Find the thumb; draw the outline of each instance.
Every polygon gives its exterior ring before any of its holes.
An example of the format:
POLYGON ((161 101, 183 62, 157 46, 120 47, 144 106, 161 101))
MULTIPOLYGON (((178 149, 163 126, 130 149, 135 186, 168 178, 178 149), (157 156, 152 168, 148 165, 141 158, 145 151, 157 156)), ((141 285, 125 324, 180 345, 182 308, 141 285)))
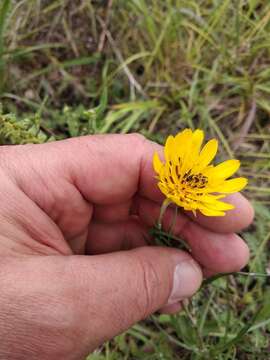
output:
POLYGON ((193 295, 201 285, 202 275, 200 268, 188 254, 176 249, 153 247, 142 247, 133 250, 90 257, 75 257, 73 261, 77 261, 77 283, 83 284, 84 288, 78 290, 80 297, 84 299, 84 303, 89 339, 95 338, 96 342, 92 350, 105 341, 122 332, 137 322, 166 305, 178 302, 193 295))
POLYGON ((0 325, 0 336, 4 341, 0 348, 0 358, 8 358, 5 354, 20 354, 19 359, 30 359, 34 358, 47 359, 65 358, 76 359, 83 358, 105 341, 113 337, 167 304, 173 304, 193 295, 200 285, 202 278, 201 270, 188 254, 176 249, 153 247, 141 247, 133 250, 94 256, 32 256, 1 259, 0 282, 1 287, 0 306, 0 319, 5 319, 0 325))

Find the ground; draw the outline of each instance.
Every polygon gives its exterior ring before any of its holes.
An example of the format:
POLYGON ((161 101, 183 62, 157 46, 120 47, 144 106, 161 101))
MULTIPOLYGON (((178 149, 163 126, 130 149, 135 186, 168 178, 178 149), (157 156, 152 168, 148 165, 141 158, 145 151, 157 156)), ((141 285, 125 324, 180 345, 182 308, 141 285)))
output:
MULTIPOLYGON (((186 0, 112 0, 104 1, 78 0, 22 1, 2 0, 0 4, 0 87, 2 108, 0 118, 0 144, 43 142, 84 134, 140 132, 149 138, 162 143, 168 134, 175 134, 184 127, 202 128, 209 138, 216 137, 220 144, 219 160, 238 157, 242 164, 239 174, 248 177, 249 184, 245 193, 254 204, 256 215, 254 224, 242 234, 251 247, 251 261, 244 271, 266 274, 269 266, 270 212, 270 120, 270 40, 270 2, 261 0, 186 0)), ((219 279, 204 287, 178 316, 156 315, 107 344, 87 359, 143 359, 268 360, 270 348, 270 283, 268 277, 239 274, 219 279)))

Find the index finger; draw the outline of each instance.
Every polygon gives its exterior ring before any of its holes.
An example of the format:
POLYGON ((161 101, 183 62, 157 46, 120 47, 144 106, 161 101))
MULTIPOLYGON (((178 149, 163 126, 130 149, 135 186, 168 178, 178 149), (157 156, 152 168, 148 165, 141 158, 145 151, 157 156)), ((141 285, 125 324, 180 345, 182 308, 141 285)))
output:
MULTIPOLYGON (((165 199, 158 187, 152 164, 154 151, 163 152, 163 147, 138 135, 111 135, 87 136, 39 145, 28 145, 24 147, 12 147, 16 154, 10 153, 11 159, 18 159, 15 174, 25 179, 24 184, 24 191, 33 195, 33 184, 40 184, 41 177, 46 184, 61 189, 60 180, 66 179, 74 185, 88 202, 103 205, 110 205, 123 203, 129 200, 137 193, 146 198, 160 204, 165 199), (36 170, 31 172, 31 182, 28 181, 29 173, 25 167, 19 166, 22 162, 28 164, 30 168, 36 170), (28 151, 27 162, 23 159, 28 151), (44 173, 44 169, 49 170, 44 173)), ((247 226, 252 221, 253 211, 251 206, 245 198, 239 194, 234 196, 231 200, 237 208, 222 218, 207 218, 198 214, 193 220, 212 230, 219 232, 236 232, 247 226)), ((44 199, 44 187, 36 186, 35 191, 35 199, 44 199), (42 196, 37 196, 40 192, 42 196)))

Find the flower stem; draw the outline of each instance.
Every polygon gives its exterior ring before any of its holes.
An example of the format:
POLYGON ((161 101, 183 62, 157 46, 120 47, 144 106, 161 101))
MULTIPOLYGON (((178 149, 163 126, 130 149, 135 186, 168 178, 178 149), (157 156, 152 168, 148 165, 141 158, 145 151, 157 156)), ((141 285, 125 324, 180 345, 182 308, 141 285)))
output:
POLYGON ((162 220, 165 212, 167 208, 170 204, 171 202, 167 197, 163 202, 161 208, 160 207, 160 212, 157 225, 157 227, 160 231, 162 228, 162 220))

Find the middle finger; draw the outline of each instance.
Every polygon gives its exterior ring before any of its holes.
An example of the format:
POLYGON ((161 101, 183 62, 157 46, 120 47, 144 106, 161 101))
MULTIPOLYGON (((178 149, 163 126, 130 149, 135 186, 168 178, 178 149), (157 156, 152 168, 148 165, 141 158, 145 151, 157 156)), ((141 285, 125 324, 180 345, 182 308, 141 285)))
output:
MULTIPOLYGON (((245 266, 249 258, 249 249, 243 240, 237 235, 233 233, 225 234, 214 232, 201 226, 190 219, 189 217, 182 213, 178 214, 174 222, 175 213, 174 209, 168 208, 163 218, 163 227, 166 232, 171 230, 174 235, 184 238, 188 243, 191 249, 193 257, 205 268, 209 271, 218 272, 229 272, 238 271, 245 266), (173 229, 171 229, 173 223, 174 224, 173 229)), ((155 225, 159 216, 160 210, 160 205, 156 203, 141 197, 138 199, 137 208, 137 212, 142 222, 146 225, 150 227, 155 225)))

